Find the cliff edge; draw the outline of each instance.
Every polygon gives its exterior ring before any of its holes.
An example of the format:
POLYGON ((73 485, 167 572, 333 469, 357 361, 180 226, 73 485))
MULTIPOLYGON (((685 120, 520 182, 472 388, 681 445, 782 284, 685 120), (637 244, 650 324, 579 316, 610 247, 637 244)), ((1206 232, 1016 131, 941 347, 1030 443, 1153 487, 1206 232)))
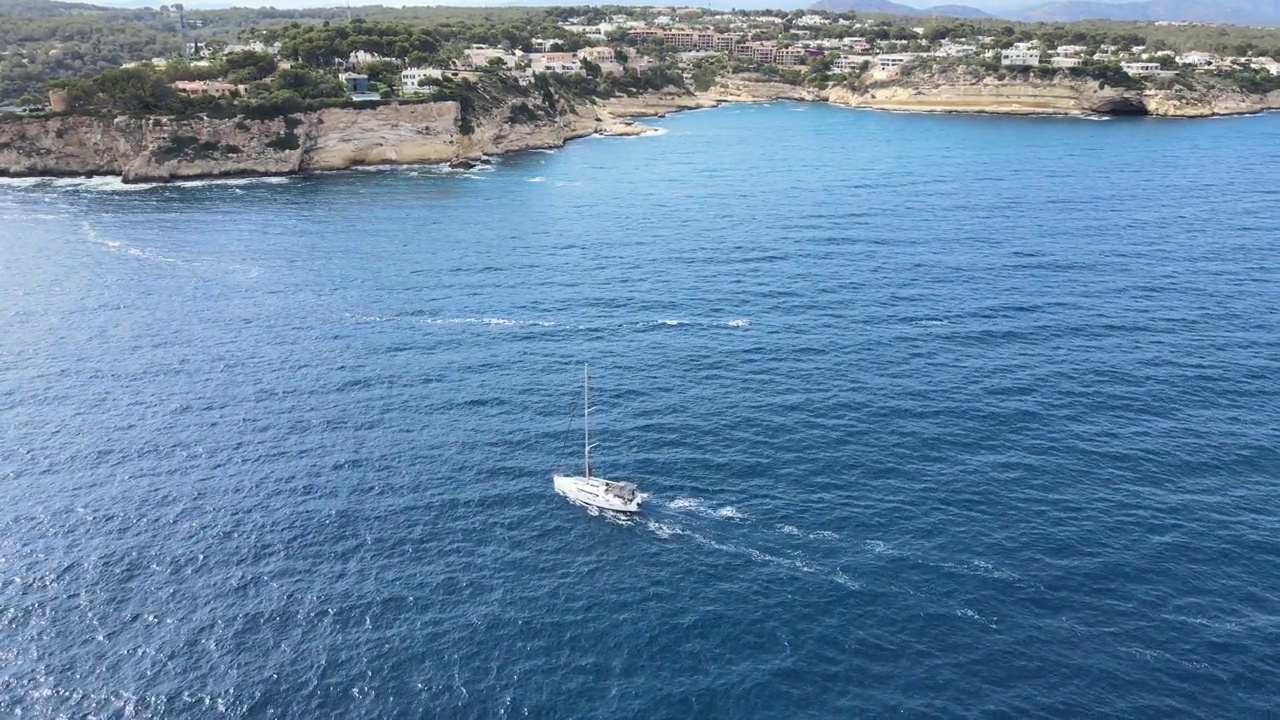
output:
POLYGON ((927 112, 958 112, 1027 115, 1145 115, 1169 117, 1203 117, 1248 114, 1280 109, 1280 93, 1250 94, 1237 89, 1206 83, 1188 84, 1166 81, 1133 88, 1114 87, 1098 80, 1060 75, 1052 78, 1016 77, 999 78, 955 69, 944 71, 911 72, 902 76, 860 83, 854 88, 840 86, 827 91, 826 99, 831 102, 854 107, 888 110, 927 112))
POLYGON ((671 93, 552 109, 520 100, 509 102, 472 120, 464 119, 460 105, 454 101, 357 108, 333 108, 270 119, 191 117, 112 118, 81 116, 17 119, 0 122, 0 176, 40 176, 120 175, 125 182, 156 182, 199 177, 280 175, 376 164, 440 163, 524 150, 562 147, 567 140, 593 134, 639 134, 649 129, 619 118, 707 104, 705 100, 671 93))

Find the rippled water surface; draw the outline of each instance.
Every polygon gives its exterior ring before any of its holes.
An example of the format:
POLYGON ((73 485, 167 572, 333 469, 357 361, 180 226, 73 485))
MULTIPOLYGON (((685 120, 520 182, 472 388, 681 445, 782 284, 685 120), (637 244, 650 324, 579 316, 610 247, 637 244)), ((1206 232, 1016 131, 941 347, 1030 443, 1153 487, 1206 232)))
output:
POLYGON ((672 115, 658 137, 582 140, 559 152, 512 156, 472 173, 406 168, 277 180, 124 187, 111 180, 5 181, 0 195, 0 715, 143 717, 704 717, 1005 716, 1258 717, 1280 706, 1280 213, 1275 192, 1280 116, 1197 122, 928 117, 782 103, 672 115), (593 364, 600 470, 641 484, 647 509, 634 523, 588 513, 552 493, 550 475, 580 462, 579 381, 583 361, 593 364))

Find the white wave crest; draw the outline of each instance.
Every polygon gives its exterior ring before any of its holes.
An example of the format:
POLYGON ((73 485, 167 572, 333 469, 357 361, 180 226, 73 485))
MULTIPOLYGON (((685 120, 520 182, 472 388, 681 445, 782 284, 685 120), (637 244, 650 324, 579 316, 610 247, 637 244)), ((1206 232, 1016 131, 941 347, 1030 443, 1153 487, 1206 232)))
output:
POLYGON ((147 249, 102 237, 94 227, 89 222, 82 222, 81 227, 89 241, 104 247, 111 251, 124 253, 142 259, 171 263, 181 263, 176 259, 161 255, 147 249))
POLYGON ((534 183, 538 183, 545 182, 546 178, 542 176, 538 176, 526 179, 526 182, 534 183))
POLYGON ((48 183, 49 179, 41 177, 0 177, 0 187, 9 187, 24 188, 48 183))
POLYGON ((974 560, 966 564, 947 563, 941 564, 944 568, 967 574, 1006 580, 1017 580, 1021 577, 1016 573, 998 568, 984 561, 974 560))
POLYGON ((733 328, 746 328, 751 326, 750 321, 744 318, 739 318, 727 322, 726 325, 733 328))
POLYGON ((835 574, 830 578, 834 581, 851 589, 858 590, 862 589, 864 587, 864 583, 852 579, 845 575, 842 570, 837 569, 835 574))
POLYGON ((699 498, 691 497, 679 497, 667 503, 667 507, 679 510, 699 510, 703 509, 703 503, 699 498))
POLYGON ((124 183, 121 177, 107 176, 84 178, 59 178, 48 181, 50 186, 56 188, 103 192, 133 192, 147 190, 163 186, 163 183, 124 183))
POLYGON ((666 523, 653 520, 646 520, 646 527, 655 533, 659 538, 667 539, 674 536, 688 534, 681 527, 672 523, 666 523))
POLYGON ((685 496, 681 496, 667 502, 666 506, 671 509, 690 512, 701 516, 729 520, 746 520, 747 516, 733 506, 724 506, 717 508, 710 508, 701 498, 685 496))
POLYGON ((292 182, 295 178, 283 176, 264 176, 262 177, 220 178, 208 178, 176 181, 168 185, 172 187, 188 188, 214 186, 212 187, 232 187, 262 184, 284 184, 292 182))
POLYGON ((778 525, 778 531, 784 534, 794 536, 799 536, 803 534, 797 527, 786 524, 778 525))
POLYGON ((973 610, 968 608, 958 608, 954 611, 956 615, 962 617, 978 621, 992 628, 996 627, 994 622, 983 617, 973 610))
POLYGON ((464 318, 404 318, 408 320, 414 320, 428 324, 439 325, 450 325, 473 324, 496 326, 509 326, 516 327, 531 326, 546 327, 555 326, 553 321, 517 320, 500 317, 466 317, 464 318))
POLYGON ((815 539, 821 539, 834 540, 839 539, 840 536, 833 531, 821 530, 819 531, 810 532, 809 537, 815 539))

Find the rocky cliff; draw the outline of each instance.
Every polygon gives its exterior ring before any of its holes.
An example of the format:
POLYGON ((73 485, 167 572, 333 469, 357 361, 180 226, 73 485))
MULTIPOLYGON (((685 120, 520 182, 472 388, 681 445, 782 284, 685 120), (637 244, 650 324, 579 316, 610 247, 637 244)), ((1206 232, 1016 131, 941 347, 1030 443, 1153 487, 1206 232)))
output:
POLYGON ((866 83, 859 90, 837 87, 827 92, 826 100, 843 105, 889 110, 933 112, 970 112, 999 114, 1122 115, 1149 115, 1171 117, 1199 117, 1256 113, 1280 108, 1280 93, 1254 95, 1205 81, 1191 88, 1171 83, 1156 83, 1141 89, 1108 87, 1095 80, 1081 78, 1057 77, 1050 79, 980 77, 962 72, 923 73, 866 83))
POLYGON ((570 139, 596 134, 635 135, 651 130, 628 119, 732 102, 780 100, 826 101, 849 106, 888 110, 1014 114, 1135 114, 1186 117, 1241 114, 1280 109, 1280 92, 1256 96, 1216 86, 1190 88, 1174 85, 1136 90, 1103 87, 1096 81, 1079 79, 1021 80, 933 73, 870 82, 856 90, 841 86, 826 90, 798 87, 749 76, 724 78, 708 92, 696 96, 674 89, 650 95, 547 108, 516 100, 465 120, 458 102, 392 105, 357 109, 328 109, 268 120, 197 118, 109 118, 78 116, 14 119, 0 122, 0 176, 119 175, 127 182, 149 182, 198 177, 279 175, 378 164, 440 163, 532 149, 561 147, 570 139))
MULTIPOLYGON (((464 122, 457 102, 392 105, 363 109, 328 109, 268 120, 196 118, 137 118, 61 117, 0 121, 0 175, 19 176, 81 175, 119 175, 127 182, 164 181, 183 178, 247 175, 260 176, 345 168, 360 165, 406 163, 437 163, 530 149, 560 147, 569 139, 594 134, 638 134, 647 128, 617 119, 608 105, 581 104, 556 111, 516 101, 464 122)), ((641 112, 647 100, 634 98, 627 106, 636 114, 654 114, 671 106, 672 97, 657 96, 649 112, 641 112)))

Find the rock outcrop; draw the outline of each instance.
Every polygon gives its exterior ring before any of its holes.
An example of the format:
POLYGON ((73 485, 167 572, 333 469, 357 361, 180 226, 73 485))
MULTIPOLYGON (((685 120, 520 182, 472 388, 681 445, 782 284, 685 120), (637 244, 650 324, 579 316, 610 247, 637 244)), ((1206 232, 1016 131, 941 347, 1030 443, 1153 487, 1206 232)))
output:
POLYGON ((927 112, 955 112, 1030 115, 1151 115, 1170 117, 1199 117, 1256 113, 1280 108, 1280 93, 1254 95, 1208 83, 1192 88, 1171 84, 1156 84, 1139 89, 1110 87, 1096 80, 1058 76, 1050 79, 1020 78, 1001 79, 952 70, 944 72, 916 72, 903 77, 870 82, 856 90, 838 86, 827 92, 827 100, 838 104, 876 109, 927 112))
POLYGON ((718 102, 761 102, 781 100, 808 101, 822 101, 827 99, 825 92, 809 88, 791 85, 769 80, 761 76, 743 75, 722 78, 703 95, 718 102))
POLYGON ((593 134, 636 135, 653 130, 629 119, 728 103, 781 100, 824 101, 855 107, 900 111, 1079 115, 1098 114, 1196 117, 1243 114, 1280 109, 1280 92, 1257 96, 1213 85, 1196 89, 1175 85, 1136 90, 1105 87, 1097 81, 1059 77, 1051 79, 999 79, 954 72, 935 74, 923 73, 869 83, 856 90, 843 86, 822 90, 773 82, 759 76, 725 77, 707 92, 694 95, 674 88, 643 96, 548 107, 517 99, 475 118, 464 118, 458 102, 441 102, 323 110, 273 119, 166 118, 63 116, 0 121, 0 176, 120 175, 126 182, 157 182, 198 177, 278 175, 380 164, 457 163, 481 161, 485 156, 563 146, 568 140, 593 134))
MULTIPOLYGON (((81 116, 17 119, 0 123, 0 176, 119 175, 127 182, 155 182, 197 177, 278 175, 379 164, 443 163, 530 149, 560 147, 571 139, 596 133, 641 134, 651 128, 618 120, 608 107, 586 104, 559 112, 516 101, 477 117, 463 133, 464 122, 458 102, 389 105, 363 109, 327 109, 267 120, 209 118, 106 118, 81 116)), ((644 97, 628 101, 628 114, 654 114, 676 107, 674 97, 662 96, 647 105, 644 97)), ((685 95, 687 102, 704 107, 707 101, 685 95)))

